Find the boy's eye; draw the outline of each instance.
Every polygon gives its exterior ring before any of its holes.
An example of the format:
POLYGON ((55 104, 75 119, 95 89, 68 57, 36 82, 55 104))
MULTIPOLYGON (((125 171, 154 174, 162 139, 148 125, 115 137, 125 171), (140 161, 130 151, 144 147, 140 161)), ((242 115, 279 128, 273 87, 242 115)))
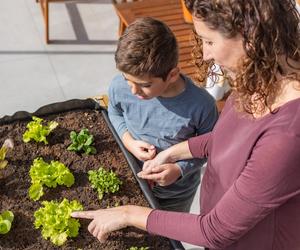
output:
POLYGON ((150 88, 152 86, 150 85, 142 85, 142 88, 150 88))

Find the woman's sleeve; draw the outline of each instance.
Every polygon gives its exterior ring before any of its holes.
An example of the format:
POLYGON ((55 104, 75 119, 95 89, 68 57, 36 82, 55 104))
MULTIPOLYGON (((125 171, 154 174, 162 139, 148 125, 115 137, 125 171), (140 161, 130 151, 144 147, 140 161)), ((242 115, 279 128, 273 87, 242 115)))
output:
POLYGON ((191 153, 194 158, 206 158, 208 157, 211 144, 211 138, 212 132, 210 132, 208 133, 188 139, 188 143, 189 149, 191 153))
POLYGON ((293 197, 300 194, 300 173, 299 168, 300 156, 299 152, 300 144, 300 140, 299 136, 286 133, 277 135, 269 134, 260 139, 253 150, 252 153, 243 170, 237 179, 222 197, 213 209, 208 213, 204 215, 198 215, 183 213, 170 212, 155 210, 149 215, 147 223, 147 230, 151 233, 186 242, 215 249, 222 248, 230 245, 235 242, 273 211, 293 197))

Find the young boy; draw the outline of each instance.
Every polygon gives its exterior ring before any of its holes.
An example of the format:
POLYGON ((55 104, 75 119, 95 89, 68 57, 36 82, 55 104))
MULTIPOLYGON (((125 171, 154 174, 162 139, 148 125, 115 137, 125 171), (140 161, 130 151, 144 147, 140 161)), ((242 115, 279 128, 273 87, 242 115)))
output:
MULTIPOLYGON (((206 133, 212 129, 217 119, 218 115, 214 100, 205 90, 195 86, 189 78, 181 74, 177 66, 178 60, 178 48, 175 36, 165 24, 152 18, 141 18, 128 26, 124 34, 120 37, 115 55, 116 66, 122 73, 114 78, 109 89, 109 99, 108 114, 113 125, 125 146, 136 158, 142 162, 151 159, 159 152, 169 147, 193 136, 206 133)), ((177 162, 175 169, 169 169, 166 165, 164 185, 155 185, 152 190, 162 209, 188 212, 200 181, 200 167, 205 163, 205 159, 195 159, 177 162)))

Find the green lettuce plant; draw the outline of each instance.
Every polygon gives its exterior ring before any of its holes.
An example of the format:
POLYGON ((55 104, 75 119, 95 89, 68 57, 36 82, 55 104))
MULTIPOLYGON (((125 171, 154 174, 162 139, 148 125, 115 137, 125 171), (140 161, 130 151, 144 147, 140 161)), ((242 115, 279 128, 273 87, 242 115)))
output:
POLYGON ((0 169, 4 169, 7 166, 8 162, 5 158, 8 151, 8 150, 13 149, 14 145, 13 141, 10 139, 6 139, 3 144, 1 148, 0 149, 0 169))
POLYGON ((83 210, 83 206, 77 200, 69 201, 67 199, 63 199, 61 203, 54 201, 43 201, 42 204, 43 206, 34 213, 35 220, 34 224, 36 229, 42 227, 42 237, 46 240, 50 238, 50 241, 55 245, 59 246, 63 245, 66 241, 68 237, 74 237, 78 236, 78 232, 80 227, 80 224, 78 220, 71 217, 71 213, 74 211, 78 211, 83 210))
POLYGON ((36 158, 33 163, 30 169, 31 184, 29 191, 29 195, 31 199, 35 201, 40 199, 40 197, 44 194, 43 189, 43 185, 46 185, 47 187, 54 188, 58 185, 64 185, 68 187, 72 186, 75 180, 73 175, 67 167, 62 163, 58 161, 52 161, 48 164, 41 158, 36 158))
POLYGON ((118 191, 120 186, 122 183, 113 171, 107 171, 102 167, 101 167, 97 170, 92 170, 88 171, 88 178, 91 183, 92 187, 97 190, 100 201, 103 197, 104 193, 114 193, 118 191))
POLYGON ((7 210, 0 214, 0 234, 6 234, 10 231, 13 219, 14 219, 14 215, 11 211, 7 210))
POLYGON ((42 125, 43 119, 33 116, 32 119, 34 121, 29 122, 27 125, 27 129, 23 135, 23 141, 26 143, 30 141, 31 140, 33 140, 37 142, 44 142, 44 144, 48 144, 47 138, 46 138, 50 133, 52 131, 58 126, 58 123, 54 121, 50 121, 47 125, 42 125))
POLYGON ((70 151, 81 152, 83 151, 86 154, 95 154, 96 152, 96 148, 92 146, 92 145, 94 141, 94 136, 89 133, 88 129, 82 129, 78 134, 74 131, 71 131, 70 136, 70 138, 72 142, 67 149, 70 151))

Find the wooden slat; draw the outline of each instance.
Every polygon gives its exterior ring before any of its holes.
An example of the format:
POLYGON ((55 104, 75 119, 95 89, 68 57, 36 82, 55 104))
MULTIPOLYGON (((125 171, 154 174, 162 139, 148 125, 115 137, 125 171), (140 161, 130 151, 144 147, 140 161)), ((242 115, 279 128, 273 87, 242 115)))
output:
POLYGON ((179 43, 184 42, 191 42, 191 34, 186 35, 176 36, 176 38, 179 43))
POLYGON ((189 25, 183 24, 179 24, 177 25, 173 25, 171 28, 173 32, 178 31, 189 31, 185 33, 189 34, 191 32, 189 25))
POLYGON ((191 42, 192 41, 183 41, 178 44, 180 49, 188 47, 192 48, 193 46, 191 42))
POLYGON ((193 52, 192 51, 192 47, 185 47, 187 48, 183 48, 179 49, 179 53, 181 54, 185 54, 193 52))
POLYGON ((178 5, 174 4, 170 5, 168 4, 164 4, 166 5, 155 6, 157 5, 146 6, 142 8, 133 7, 132 10, 133 12, 137 14, 146 13, 164 13, 166 11, 171 11, 173 10, 178 11, 178 5))
POLYGON ((181 61, 180 64, 181 67, 195 67, 192 61, 188 60, 186 61, 181 61))
POLYGON ((180 16, 181 14, 181 10, 177 8, 175 8, 171 9, 169 8, 163 11, 159 10, 160 11, 154 11, 150 9, 148 12, 148 10, 146 11, 135 12, 137 16, 138 15, 149 15, 149 14, 153 17, 160 17, 168 15, 177 15, 177 17, 182 17, 180 16))
POLYGON ((132 4, 129 2, 127 2, 128 5, 123 7, 128 8, 128 7, 132 8, 133 11, 139 11, 139 9, 144 9, 144 10, 153 8, 157 9, 161 8, 163 10, 168 7, 171 8, 175 7, 176 5, 177 9, 180 5, 180 2, 177 0, 142 0, 133 4, 132 4))
POLYGON ((179 57, 179 62, 190 60, 192 60, 192 55, 190 54, 181 54, 179 57))

